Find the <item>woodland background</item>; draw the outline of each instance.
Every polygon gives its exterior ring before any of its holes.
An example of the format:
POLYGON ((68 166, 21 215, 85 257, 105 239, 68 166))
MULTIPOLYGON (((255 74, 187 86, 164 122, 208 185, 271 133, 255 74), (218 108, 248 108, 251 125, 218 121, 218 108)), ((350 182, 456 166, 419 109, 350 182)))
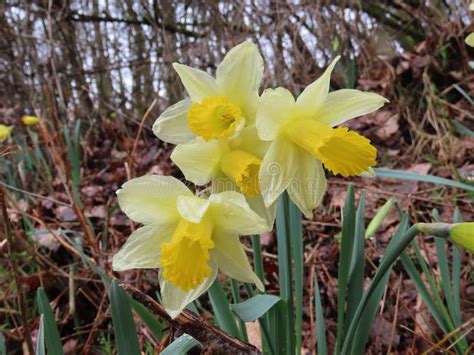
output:
MULTIPOLYGON (((228 49, 246 39, 258 44, 266 63, 263 88, 284 85, 296 93, 319 76, 337 53, 343 56, 331 80, 332 89, 353 88, 379 93, 391 100, 383 109, 348 124, 370 138, 379 151, 377 165, 471 182, 474 175, 474 141, 464 129, 473 129, 473 49, 466 46, 463 39, 473 30, 468 1, 361 1, 179 1, 163 0, 17 1, 7 0, 0 2, 0 123, 15 125, 12 141, 0 143, 0 176, 6 210, 2 217, 3 232, 10 229, 14 247, 7 247, 3 233, 0 243, 0 324, 10 354, 31 351, 37 335, 38 319, 34 296, 37 288, 43 286, 54 308, 65 350, 69 353, 113 353, 113 337, 107 293, 96 267, 152 295, 157 287, 157 271, 134 271, 118 274, 111 272, 111 258, 135 227, 118 209, 114 192, 128 179, 152 172, 184 178, 168 158, 173 147, 158 140, 151 131, 151 124, 166 107, 184 97, 184 90, 171 65, 175 61, 212 72, 228 49), (20 123, 24 114, 40 116, 41 125, 27 128, 20 123), (63 241, 67 238, 77 240, 75 248, 63 241)), ((308 352, 315 352, 313 296, 313 274, 318 273, 330 345, 334 340, 335 302, 340 211, 349 180, 367 193, 368 220, 386 200, 392 197, 418 221, 429 221, 431 209, 436 207, 448 222, 456 205, 466 220, 473 217, 472 195, 458 189, 409 181, 372 179, 329 178, 329 191, 312 221, 305 221, 305 334, 303 346, 308 352)), ((368 353, 417 353, 442 336, 402 268, 395 268, 369 343, 368 353)), ((377 264, 399 218, 393 210, 373 240, 367 241, 366 258, 369 266, 377 264)), ((473 258, 464 257, 461 287, 465 319, 474 317, 474 285, 472 276, 473 258)), ((268 292, 278 288, 275 238, 270 234, 262 236, 268 292)), ((145 326, 140 327, 140 341, 150 352, 166 345, 167 339, 156 340, 145 326)), ((421 250, 436 270, 436 260, 433 244, 427 241, 421 250)), ((203 317, 211 318, 208 302, 204 296, 198 306, 203 317)), ((249 334, 259 330, 249 324, 249 334)))

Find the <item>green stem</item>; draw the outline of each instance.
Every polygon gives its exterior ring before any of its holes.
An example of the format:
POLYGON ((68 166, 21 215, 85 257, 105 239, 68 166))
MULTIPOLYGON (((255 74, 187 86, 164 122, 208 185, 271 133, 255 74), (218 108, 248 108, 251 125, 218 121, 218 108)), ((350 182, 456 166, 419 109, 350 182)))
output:
POLYGON ((278 342, 280 346, 276 348, 284 354, 293 354, 295 349, 294 338, 294 318, 293 299, 292 276, 291 244, 289 239, 288 224, 289 211, 288 210, 288 198, 287 193, 283 194, 278 202, 276 223, 278 247, 279 280, 280 288, 280 296, 283 302, 281 302, 278 322, 279 332, 277 342, 281 336, 283 340, 278 342))

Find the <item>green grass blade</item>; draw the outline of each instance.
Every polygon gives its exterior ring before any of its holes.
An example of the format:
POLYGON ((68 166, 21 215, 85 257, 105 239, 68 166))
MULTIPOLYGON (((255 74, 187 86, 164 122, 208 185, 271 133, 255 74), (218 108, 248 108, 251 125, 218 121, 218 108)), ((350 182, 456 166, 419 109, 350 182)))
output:
POLYGON ((356 331, 360 323, 360 320, 366 309, 368 302, 387 273, 400 255, 413 240, 418 232, 416 224, 408 230, 402 237, 397 239, 393 238, 390 242, 385 254, 367 291, 360 302, 349 328, 345 336, 342 352, 344 354, 348 354, 356 331))
POLYGON ((403 252, 400 259, 405 270, 409 276, 413 283, 417 291, 430 311, 433 317, 440 327, 444 333, 448 333, 448 327, 443 317, 440 312, 436 303, 423 282, 421 274, 418 270, 413 262, 406 252, 403 252))
POLYGON ((128 295, 119 285, 119 280, 114 280, 112 281, 110 293, 110 299, 112 314, 112 320, 117 350, 119 355, 136 354, 140 354, 140 350, 135 323, 133 318, 130 299, 128 295))
POLYGON ((317 274, 315 273, 314 281, 315 287, 315 308, 316 316, 315 314, 316 322, 317 344, 317 353, 320 355, 327 355, 328 353, 327 347, 326 332, 325 334, 326 328, 325 321, 323 311, 320 292, 318 283, 317 274))
POLYGON ((474 137, 474 131, 473 131, 459 122, 454 119, 451 119, 450 121, 456 130, 463 135, 467 136, 468 137, 474 137))
MULTIPOLYGON (((454 320, 456 324, 460 324, 462 320, 461 313, 461 307, 460 296, 461 292, 460 289, 461 261, 461 253, 459 249, 456 245, 452 245, 452 287, 453 303, 455 311, 454 320)), ((454 223, 462 223, 461 215, 459 210, 460 209, 456 207, 453 218, 454 223)))
POLYGON ((458 188, 463 189, 467 191, 474 191, 474 186, 464 183, 448 179, 425 174, 420 174, 412 172, 397 170, 388 169, 382 168, 376 168, 372 169, 376 172, 377 177, 386 178, 417 181, 430 183, 444 185, 458 188))
POLYGON ((54 314, 46 294, 41 286, 37 291, 37 303, 40 315, 43 315, 44 325, 44 338, 47 350, 49 354, 64 354, 63 349, 61 344, 61 340, 54 314))
MULTIPOLYGON (((44 316, 42 313, 40 316, 39 328, 37 338, 36 351, 36 355, 46 355, 45 345, 44 332, 44 316)), ((6 354, 6 352, 0 351, 0 354, 6 354)))
POLYGON ((161 352, 161 355, 183 355, 188 353, 192 349, 197 346, 201 347, 201 345, 196 339, 191 336, 187 334, 183 334, 178 338, 176 339, 161 352))
MULTIPOLYGON (((385 289, 390 277, 391 270, 391 266, 381 280, 380 284, 375 289, 371 297, 367 301, 367 305, 364 312, 360 318, 359 325, 356 330, 351 350, 351 353, 356 354, 363 354, 370 335, 371 327, 367 324, 372 324, 375 318, 385 289)), ((396 241, 400 239, 406 232, 408 228, 408 219, 406 215, 403 215, 400 223, 392 239, 396 241)), ((386 253, 390 252, 390 248, 387 248, 386 253)))
POLYGON ((291 201, 289 201, 289 234, 291 245, 293 264, 294 262, 294 269, 295 301, 295 331, 296 335, 295 344, 296 354, 300 354, 302 346, 302 335, 303 313, 303 280, 304 276, 303 243, 303 233, 301 213, 296 205, 291 201))
POLYGON ((130 298, 131 300, 131 305, 133 309, 147 326, 151 331, 157 340, 161 340, 163 333, 164 325, 159 321, 156 318, 144 305, 130 298))
POLYGON ((347 290, 351 261, 351 256, 353 251, 355 227, 355 222, 354 189, 352 183, 349 187, 347 192, 343 209, 342 234, 340 249, 339 263, 338 284, 337 318, 337 334, 336 339, 335 354, 339 354, 344 337, 345 310, 347 290))
POLYGON ((272 295, 257 295, 241 303, 231 305, 233 310, 243 321, 247 322, 251 322, 256 320, 263 316, 266 312, 270 310, 277 302, 281 301, 280 297, 272 295))
POLYGON ((292 280, 291 244, 289 238, 289 223, 288 196, 285 192, 281 196, 278 202, 276 220, 279 274, 280 296, 283 301, 278 305, 279 313, 277 326, 279 327, 278 334, 278 339, 284 341, 279 341, 280 347, 274 347, 277 349, 281 349, 282 353, 290 354, 294 353, 295 346, 293 297, 292 280))
MULTIPOLYGON (((238 281, 234 279, 231 279, 231 286, 232 296, 235 304, 241 303, 240 289, 239 286, 238 281)), ((243 320, 242 319, 238 319, 239 327, 239 334, 240 334, 239 338, 246 342, 248 342, 248 338, 245 324, 243 320)))
MULTIPOLYGON (((264 270, 262 252, 260 238, 259 234, 251 236, 254 259, 254 266, 256 274, 260 279, 264 284, 264 270)), ((265 337, 265 330, 268 336, 270 329, 275 325, 270 323, 269 314, 265 314, 260 320, 259 318, 259 323, 261 328, 262 340, 262 349, 264 353, 267 352, 269 345, 265 337), (262 325, 266 329, 262 329, 262 325)))
POLYGON ((365 225, 365 191, 362 191, 360 198, 359 205, 356 212, 355 225, 355 233, 353 237, 354 240, 353 245, 353 252, 351 260, 351 266, 349 276, 347 295, 347 313, 345 322, 347 327, 351 320, 363 295, 364 281, 365 253, 364 255, 365 241, 364 233, 365 225))
POLYGON ((5 338, 3 334, 4 333, 0 331, 0 355, 7 355, 7 352, 5 338))
POLYGON ((260 240, 260 236, 258 235, 253 235, 252 237, 251 235, 252 244, 254 259, 254 266, 256 275, 259 277, 263 284, 264 280, 264 273, 263 262, 261 246, 260 240))
POLYGON ((222 330, 235 337, 239 337, 239 329, 237 325, 237 321, 232 312, 230 306, 229 302, 221 285, 217 279, 211 286, 208 291, 209 296, 217 323, 222 330))

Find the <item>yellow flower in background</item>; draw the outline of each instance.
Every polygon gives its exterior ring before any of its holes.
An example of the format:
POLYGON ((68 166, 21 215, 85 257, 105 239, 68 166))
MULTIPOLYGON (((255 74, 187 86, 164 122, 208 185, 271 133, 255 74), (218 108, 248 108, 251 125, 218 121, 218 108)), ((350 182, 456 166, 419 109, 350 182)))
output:
POLYGON ((312 216, 312 210, 319 205, 325 192, 327 183, 322 165, 335 174, 346 176, 360 175, 376 164, 376 149, 371 145, 369 140, 345 127, 335 128, 334 127, 352 118, 370 113, 381 107, 387 100, 380 95, 349 89, 339 90, 329 93, 330 75, 339 58, 337 57, 320 78, 308 86, 295 101, 293 95, 285 88, 269 89, 262 94, 256 118, 256 126, 260 140, 272 142, 262 162, 259 175, 260 186, 266 205, 271 205, 281 193, 287 190, 291 199, 307 217, 312 216))
POLYGON ((11 136, 11 133, 13 129, 13 126, 8 126, 1 124, 0 125, 0 142, 2 142, 4 141, 11 136))
POLYGON ((474 222, 469 222, 467 223, 462 223, 454 224, 451 228, 449 236, 449 240, 463 248, 467 249, 472 253, 474 253, 474 222))
POLYGON ((244 42, 230 50, 218 66, 215 78, 202 71, 179 64, 173 64, 190 97, 175 104, 164 111, 153 125, 154 134, 162 140, 177 145, 171 156, 172 160, 182 171, 186 179, 197 185, 204 185, 211 182, 215 191, 237 190, 245 194, 249 204, 272 225, 275 214, 275 208, 267 209, 259 192, 258 172, 264 155, 269 144, 259 139, 254 125, 258 99, 258 91, 263 75, 263 60, 255 44, 244 42))
POLYGON ((23 116, 22 121, 25 125, 30 126, 35 125, 39 123, 39 118, 37 116, 33 116, 25 115, 27 116, 23 116))
POLYGON ((129 218, 144 225, 132 234, 122 248, 113 258, 113 269, 119 271, 140 268, 160 268, 160 282, 163 305, 172 318, 176 317, 186 305, 196 299, 212 285, 219 269, 231 277, 243 282, 254 283, 263 291, 263 285, 252 269, 238 236, 262 233, 268 230, 266 222, 252 210, 246 202, 244 196, 234 191, 212 194, 207 199, 195 196, 182 182, 170 176, 148 175, 126 182, 117 193, 120 206, 129 218))
MULTIPOLYGON (((472 33, 470 33, 465 39, 465 43, 471 47, 474 47, 474 32, 472 33)), ((472 1, 471 2, 469 8, 470 11, 474 11, 474 0, 472 1)))
POLYGON ((472 33, 471 33, 466 37, 465 42, 465 43, 471 47, 474 47, 474 32, 472 33))

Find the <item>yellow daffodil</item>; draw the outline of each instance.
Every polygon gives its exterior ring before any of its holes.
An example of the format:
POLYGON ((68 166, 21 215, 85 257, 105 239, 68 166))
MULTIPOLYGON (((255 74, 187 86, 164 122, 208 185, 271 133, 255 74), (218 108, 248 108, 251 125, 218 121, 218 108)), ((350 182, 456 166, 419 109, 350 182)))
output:
POLYGON ((37 116, 33 116, 25 115, 27 116, 23 116, 22 121, 25 125, 30 126, 35 125, 39 123, 39 118, 37 116))
POLYGON ((120 206, 129 218, 144 225, 132 234, 122 248, 113 258, 113 268, 117 271, 139 268, 160 268, 160 281, 163 305, 173 319, 191 302, 207 290, 213 282, 219 269, 231 277, 240 281, 255 283, 259 289, 263 289, 263 285, 252 269, 238 236, 260 233, 268 230, 267 223, 248 206, 243 195, 233 191, 212 194, 207 199, 195 196, 184 184, 173 177, 151 175, 134 179, 124 184, 117 193, 120 206))
POLYGON ((187 180, 201 186, 212 181, 213 191, 237 190, 245 194, 248 201, 257 212, 266 218, 269 224, 273 224, 275 208, 266 209, 259 191, 258 172, 268 143, 259 140, 254 124, 258 98, 258 91, 263 75, 263 59, 254 43, 244 42, 230 50, 217 68, 216 79, 202 71, 179 64, 173 64, 190 97, 175 104, 163 112, 153 126, 154 133, 161 140, 178 145, 171 156, 172 161, 182 170, 187 180))
POLYGON ((470 222, 466 223, 462 223, 454 224, 451 228, 449 238, 452 242, 468 250, 472 253, 474 253, 474 222, 470 222))
POLYGON ((13 129, 13 126, 8 126, 1 124, 0 125, 0 142, 2 142, 9 138, 13 129))
POLYGON ((344 176, 359 175, 369 170, 376 162, 376 151, 368 139, 344 127, 332 128, 354 117, 370 113, 381 107, 387 100, 380 95, 349 89, 340 90, 329 93, 330 75, 339 58, 338 56, 331 64, 320 78, 308 86, 301 94, 296 101, 290 92, 284 88, 270 89, 263 92, 256 117, 256 125, 260 139, 272 142, 262 162, 259 174, 260 187, 267 206, 271 205, 281 193, 287 190, 291 199, 307 217, 312 216, 312 210, 319 205, 326 189, 326 179, 322 165, 335 174, 344 176))

